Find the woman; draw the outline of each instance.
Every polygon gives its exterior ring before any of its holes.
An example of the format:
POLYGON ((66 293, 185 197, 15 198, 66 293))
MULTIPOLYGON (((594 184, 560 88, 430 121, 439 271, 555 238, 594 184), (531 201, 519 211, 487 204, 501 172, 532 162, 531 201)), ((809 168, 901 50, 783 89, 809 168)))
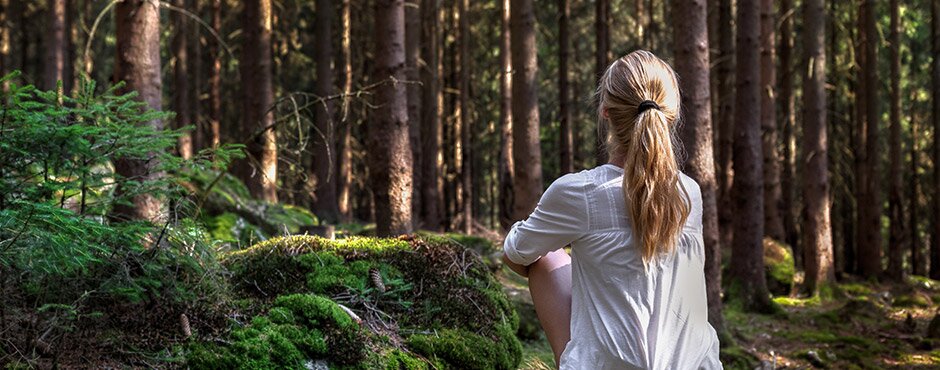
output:
POLYGON ((720 369, 717 335, 707 320, 702 231, 702 203, 699 185, 679 171, 675 151, 674 135, 681 101, 675 74, 671 67, 648 51, 636 51, 612 63, 601 78, 597 92, 600 124, 608 127, 607 147, 610 163, 557 179, 547 190, 527 220, 514 224, 504 243, 504 260, 519 274, 529 277, 530 290, 540 319, 561 369, 720 369), (571 245, 571 258, 561 248, 571 245))

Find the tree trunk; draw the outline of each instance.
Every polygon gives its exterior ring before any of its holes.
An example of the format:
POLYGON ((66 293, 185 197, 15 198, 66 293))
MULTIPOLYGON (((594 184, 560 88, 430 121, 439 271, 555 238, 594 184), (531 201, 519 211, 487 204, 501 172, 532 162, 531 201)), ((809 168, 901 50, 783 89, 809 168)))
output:
POLYGON ((423 159, 421 163, 421 190, 422 201, 421 218, 423 222, 424 228, 434 231, 442 230, 440 166, 442 110, 443 98, 441 86, 441 72, 442 68, 440 50, 440 13, 439 0, 425 0, 422 9, 422 18, 424 31, 422 48, 423 56, 426 66, 423 70, 423 105, 421 141, 423 159))
POLYGON ((570 41, 569 29, 570 9, 570 0, 559 0, 558 5, 560 14, 559 25, 559 79, 558 79, 560 114, 560 173, 564 174, 573 172, 573 155, 572 151, 573 143, 573 137, 571 125, 571 109, 570 105, 568 72, 570 41))
MULTIPOLYGON (((117 37, 116 48, 115 80, 127 82, 121 92, 137 91, 138 95, 136 99, 145 103, 149 109, 162 110, 162 92, 160 46, 160 32, 159 1, 129 0, 115 4, 116 33, 117 37)), ((120 204, 114 206, 113 213, 114 218, 145 220, 157 222, 166 216, 162 214, 163 208, 163 200, 153 194, 141 194, 132 197, 130 205, 120 204)), ((114 163, 116 173, 126 179, 134 179, 138 181, 153 181, 164 175, 157 171, 158 163, 154 161, 116 159, 114 163)), ((163 120, 155 119, 147 124, 157 130, 162 130, 164 126, 163 120)), ((124 190, 120 186, 116 191, 120 193, 124 190)))
MULTIPOLYGON (((933 154, 934 172, 933 185, 934 191, 933 197, 932 218, 933 222, 932 227, 930 247, 930 279, 940 279, 940 164, 940 135, 934 134, 934 150, 933 154)), ((940 133, 940 4, 936 1, 932 1, 931 11, 932 47, 932 97, 932 120, 934 133, 940 133)))
POLYGON ((759 62, 760 8, 758 0, 739 0, 737 7, 736 63, 737 67, 733 158, 735 178, 732 191, 734 215, 733 223, 734 233, 732 249, 731 276, 746 309, 761 312, 770 312, 772 307, 764 276, 763 248, 764 220, 762 154, 760 132, 760 75, 759 62))
MULTIPOLYGON (((188 50, 189 23, 186 15, 178 12, 173 12, 173 18, 175 30, 172 45, 172 53, 175 58, 174 68, 173 103, 173 108, 176 114, 174 128, 179 129, 192 124, 191 100, 189 83, 192 77, 190 74, 188 50)), ((187 131, 177 138, 177 152, 183 159, 190 159, 193 154, 193 144, 191 131, 187 131)), ((182 9, 187 9, 185 0, 175 0, 173 5, 182 9)))
POLYGON ((498 168, 499 186, 499 223, 503 230, 508 230, 513 222, 513 194, 514 170, 512 152, 512 82, 511 76, 512 68, 510 54, 510 0, 500 0, 501 8, 501 29, 499 50, 500 66, 500 133, 501 137, 498 168))
POLYGON ((645 14, 644 7, 644 2, 647 0, 634 0, 634 17, 635 25, 634 36, 638 43, 644 40, 645 31, 647 27, 647 22, 643 15, 645 14))
MULTIPOLYGON (((734 72, 735 53, 734 48, 734 25, 731 0, 719 0, 718 11, 718 45, 719 55, 716 68, 718 84, 718 151, 718 164, 719 204, 728 205, 732 204, 731 193, 734 171, 732 164, 733 160, 734 125, 734 103, 735 99, 734 72)), ((733 207, 727 206, 719 208, 719 221, 720 241, 722 246, 731 246, 733 233, 732 221, 733 207)))
MULTIPOLYGON (((919 159, 920 153, 918 145, 919 137, 918 118, 912 113, 910 118, 911 128, 910 161, 911 165, 910 192, 909 196, 910 202, 909 206, 910 218, 909 222, 910 228, 911 263, 913 275, 926 276, 927 272, 927 262, 923 252, 920 230, 920 202, 921 196, 919 186, 919 159)), ((916 95, 911 98, 911 106, 915 104, 916 95)))
POLYGON ((826 83, 825 21, 824 0, 805 0, 804 7, 805 31, 804 36, 807 70, 804 80, 804 114, 803 147, 806 166, 803 175, 802 189, 804 197, 804 241, 806 289, 814 294, 818 294, 821 288, 834 282, 833 253, 830 218, 828 168, 827 108, 826 83))
MULTIPOLYGON (((315 111, 315 129, 311 137, 314 143, 312 165, 316 179, 315 184, 316 188, 312 206, 313 212, 323 221, 330 223, 335 223, 339 221, 339 211, 337 201, 337 176, 334 170, 335 159, 333 150, 336 139, 333 109, 334 105, 331 100, 320 104, 316 104, 315 111)), ((317 95, 323 97, 334 95, 335 91, 333 78, 332 23, 334 13, 333 0, 318 0, 316 4, 316 59, 317 95)))
MULTIPOLYGON (((12 31, 10 15, 10 0, 0 0, 0 76, 4 76, 11 72, 10 40, 12 31)), ((8 88, 7 83, 4 83, 4 86, 0 86, 4 91, 8 88)))
POLYGON ((407 0, 407 5, 405 11, 405 44, 406 74, 407 80, 416 82, 407 85, 407 92, 409 125, 409 139, 412 156, 412 206, 414 227, 418 227, 421 223, 420 211, 422 198, 421 193, 422 187, 421 164, 423 160, 421 140, 421 117, 422 95, 420 81, 420 70, 419 61, 421 57, 421 38, 422 34, 421 21, 421 10, 420 0, 407 0))
MULTIPOLYGON (((595 7, 595 79, 599 79, 606 70, 610 62, 610 34, 609 30, 610 18, 610 0, 595 0, 595 7)), ((597 134, 595 142, 595 156, 597 166, 606 164, 608 160, 606 148, 607 132, 607 128, 603 125, 599 125, 597 129, 597 134)), ((514 40, 516 35, 512 35, 514 40)))
POLYGON ((798 239, 797 226, 797 206, 795 196, 796 181, 795 158, 796 149, 794 128, 796 123, 795 114, 795 102, 793 82, 792 55, 794 47, 793 22, 794 17, 792 0, 782 0, 780 4, 780 14, 784 15, 780 26, 779 65, 777 73, 780 90, 779 101, 781 110, 783 151, 782 156, 781 195, 783 224, 785 235, 784 239, 792 248, 797 269, 803 269, 802 252, 798 239))
POLYGON ((856 102, 862 106, 860 113, 863 113, 862 122, 863 139, 857 148, 864 150, 861 156, 863 171, 859 173, 859 190, 857 201, 859 207, 857 246, 859 272, 862 276, 878 278, 882 273, 881 199, 880 188, 880 152, 878 123, 880 119, 878 93, 880 86, 877 76, 877 54, 876 50, 877 34, 875 10, 875 0, 864 0, 859 15, 861 57, 859 61, 860 71, 860 80, 863 84, 858 91, 864 90, 863 99, 856 102))
POLYGON ((674 33, 675 57, 675 69, 680 78, 683 99, 681 115, 685 122, 679 135, 685 147, 688 159, 683 168, 700 185, 703 205, 703 237, 705 252, 705 271, 709 321, 718 332, 724 332, 721 297, 721 252, 718 229, 715 168, 713 152, 710 95, 710 86, 706 4, 706 0, 678 0, 673 3, 675 15, 684 21, 675 23, 674 33))
POLYGON ((274 93, 272 79, 272 13, 271 0, 248 0, 242 2, 243 6, 242 15, 243 41, 240 61, 240 72, 242 83, 242 109, 240 129, 242 140, 245 140, 247 159, 239 161, 236 165, 236 172, 246 184, 253 196, 268 202, 277 202, 277 156, 276 133, 274 125, 274 93), (260 168, 252 169, 255 163, 260 168))
MULTIPOLYGON (((197 153, 201 150, 209 147, 206 143, 206 133, 205 120, 203 116, 203 110, 202 97, 204 89, 203 78, 204 69, 203 64, 203 40, 201 36, 202 29, 200 24, 189 19, 186 20, 192 25, 188 28, 187 36, 189 39, 189 46, 192 51, 189 64, 189 69, 193 71, 192 78, 192 87, 193 93, 190 94, 191 110, 191 121, 194 126, 192 133, 192 152, 197 153)), ((201 16, 203 7, 202 2, 194 0, 185 0, 188 8, 195 14, 201 16)))
POLYGON ((342 35, 341 40, 343 71, 343 91, 345 95, 342 102, 341 124, 337 141, 337 205, 342 221, 347 222, 352 221, 352 203, 350 198, 351 192, 352 170, 352 121, 350 117, 349 105, 351 100, 350 95, 352 91, 353 72, 352 67, 351 40, 351 0, 343 0, 341 13, 342 23, 342 35))
MULTIPOLYGON (((209 84, 209 141, 212 147, 217 147, 221 142, 221 122, 223 114, 222 109, 222 55, 220 46, 218 40, 212 39, 209 43, 209 52, 212 63, 210 67, 208 80, 209 84)), ((212 0, 210 9, 211 13, 211 27, 215 30, 217 34, 222 34, 222 0, 212 0)))
POLYGON ((48 90, 55 90, 59 81, 65 82, 65 69, 71 66, 67 62, 67 35, 66 24, 67 0, 49 0, 48 9, 48 19, 45 48, 44 79, 43 89, 48 90))
POLYGON ((473 156, 472 139, 473 126, 470 116, 470 81, 471 77, 470 68, 470 32, 468 8, 468 0, 458 0, 459 6, 459 34, 460 74, 459 78, 460 94, 460 103, 461 169, 460 173, 462 196, 461 207, 463 223, 463 233, 468 234, 472 233, 473 217, 473 171, 472 160, 473 156))
POLYGON ((512 85, 513 145, 514 179, 514 220, 524 220, 534 209, 542 193, 542 173, 539 132, 538 89, 538 73, 535 14, 532 0, 511 0, 511 23, 512 65, 514 69, 512 85))
POLYGON ((775 41, 776 37, 776 19, 773 0, 761 0, 761 15, 760 36, 761 54, 760 58, 761 72, 761 114, 764 186, 763 194, 764 198, 765 235, 779 241, 784 240, 785 234, 781 215, 782 201, 782 194, 780 180, 780 157, 778 151, 778 143, 775 100, 777 96, 775 41))
POLYGON ((412 192, 411 177, 412 173, 406 88, 402 83, 392 83, 392 79, 400 81, 405 80, 405 37, 404 0, 376 0, 374 29, 375 51, 374 82, 386 81, 376 90, 375 104, 378 108, 374 112, 368 132, 368 156, 370 175, 375 199, 376 231, 377 236, 387 236, 410 233, 412 229, 411 210, 411 200, 412 192))
POLYGON ((904 215, 902 193, 901 157, 900 86, 900 33, 899 0, 891 0, 890 5, 890 107, 890 127, 889 214, 890 219, 889 258, 887 276, 896 281, 901 281, 904 276, 903 256, 904 252, 904 215))

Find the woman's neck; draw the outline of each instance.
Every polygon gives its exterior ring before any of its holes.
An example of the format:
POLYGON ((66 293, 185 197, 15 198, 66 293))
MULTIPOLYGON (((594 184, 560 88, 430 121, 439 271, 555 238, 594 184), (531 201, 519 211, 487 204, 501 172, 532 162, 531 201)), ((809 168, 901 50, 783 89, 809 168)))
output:
POLYGON ((619 155, 609 158, 608 164, 611 164, 622 168, 625 162, 625 158, 621 155, 619 155))

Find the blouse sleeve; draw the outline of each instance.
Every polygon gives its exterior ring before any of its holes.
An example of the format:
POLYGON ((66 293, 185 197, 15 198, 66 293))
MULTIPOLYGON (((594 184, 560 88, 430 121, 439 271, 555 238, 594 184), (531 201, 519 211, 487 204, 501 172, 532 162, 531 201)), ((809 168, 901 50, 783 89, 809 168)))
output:
POLYGON ((520 265, 530 265, 548 253, 562 248, 581 237, 587 232, 589 223, 587 210, 588 204, 584 186, 584 182, 581 174, 568 174, 555 181, 544 193, 535 209, 526 220, 515 223, 510 230, 504 242, 504 251, 509 260, 520 265))

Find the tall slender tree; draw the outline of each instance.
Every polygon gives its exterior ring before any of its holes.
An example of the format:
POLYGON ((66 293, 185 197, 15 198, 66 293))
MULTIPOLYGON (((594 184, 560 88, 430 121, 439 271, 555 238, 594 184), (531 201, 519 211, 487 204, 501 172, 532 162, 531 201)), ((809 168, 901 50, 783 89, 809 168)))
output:
MULTIPOLYGON (((934 135, 934 146, 933 159, 934 167, 933 180, 934 184, 933 205, 931 214, 932 220, 930 247, 930 269, 929 276, 933 279, 940 279, 940 189, 940 170, 940 166, 936 165, 940 162, 940 135, 934 135)), ((933 0, 931 4, 931 30, 932 64, 931 68, 932 92, 932 122, 934 133, 940 133, 940 2, 933 0)))
MULTIPOLYGON (((208 141, 213 147, 217 147, 221 143, 222 99, 222 55, 219 40, 212 39, 208 44, 210 60, 210 64, 208 80, 209 88, 209 113, 208 117, 209 123, 209 137, 208 141)), ((216 34, 221 34, 222 22, 222 0, 211 0, 210 7, 211 27, 215 30, 216 34)))
MULTIPOLYGON (((731 0, 718 0, 718 58, 716 62, 717 96, 718 164, 719 204, 731 204, 731 190, 733 179, 734 105, 735 100, 734 71, 735 56, 734 43, 734 20, 731 0)), ((732 207, 720 207, 719 212, 719 228, 721 239, 721 244, 727 246, 731 245, 733 230, 731 223, 733 214, 732 207)))
POLYGON ((441 230, 442 224, 440 168, 441 136, 441 128, 443 112, 443 95, 440 82, 442 68, 440 46, 440 0, 424 0, 422 11, 423 35, 422 52, 425 63, 422 77, 423 85, 423 109, 421 125, 422 155, 425 157, 421 163, 422 180, 421 185, 422 206, 421 217, 424 227, 431 230, 441 230))
MULTIPOLYGON (((44 76, 44 84, 43 88, 47 90, 55 90, 58 82, 61 81, 65 84, 71 81, 66 81, 66 68, 71 68, 70 62, 67 60, 68 42, 68 31, 66 27, 66 23, 68 5, 67 0, 49 0, 47 13, 48 21, 48 32, 44 33, 47 38, 44 47, 45 51, 44 76)), ((68 86, 64 86, 67 92, 68 86)))
MULTIPOLYGON (((316 188, 312 206, 314 213, 322 220, 333 224, 340 219, 336 193, 337 189, 334 162, 334 146, 336 134, 334 119, 334 105, 331 99, 315 106, 315 131, 311 137, 314 143, 312 164, 316 180, 316 188)), ((316 4, 316 59, 317 95, 324 97, 335 95, 332 42, 333 38, 332 23, 334 16, 333 0, 318 0, 316 4)))
POLYGON ((767 313, 772 307, 764 276, 763 248, 764 220, 762 154, 761 148, 759 43, 760 27, 760 6, 758 0, 739 0, 737 5, 736 66, 736 80, 734 140, 733 149, 734 180, 732 192, 735 218, 732 223, 734 230, 731 270, 732 282, 741 293, 739 297, 747 309, 767 313))
POLYGON ((803 172, 802 190, 804 199, 804 257, 806 273, 806 288, 813 293, 818 293, 821 287, 834 281, 833 249, 832 244, 829 201, 827 115, 827 98, 825 90, 826 77, 825 26, 824 0, 804 0, 804 18, 805 22, 804 43, 805 62, 808 67, 804 79, 804 93, 803 97, 804 113, 803 148, 806 167, 803 172))
POLYGON ((470 114, 471 91, 470 86, 471 73, 470 68, 471 55, 470 50, 471 35, 468 9, 469 5, 469 0, 458 0, 459 24, 459 46, 460 64, 459 69, 460 109, 461 163, 460 167, 461 187, 461 206, 463 233, 471 234, 474 219, 473 212, 473 150, 472 146, 473 124, 470 114))
POLYGON ((679 134, 689 158, 683 167, 688 174, 697 181, 701 189, 703 208, 702 220, 703 224, 703 237, 705 252, 705 266, 706 288, 708 300, 708 318, 713 327, 720 332, 724 330, 722 313, 721 292, 721 253, 719 239, 717 213, 717 187, 714 162, 710 94, 710 82, 707 27, 707 8, 705 0, 678 0, 673 3, 674 15, 684 21, 675 23, 674 34, 675 56, 675 70, 680 77, 683 111, 681 115, 685 121, 679 134))
POLYGON ((336 173, 337 177, 337 206, 341 219, 345 222, 351 221, 352 217, 351 189, 352 175, 352 127, 350 115, 350 101, 352 90, 353 75, 351 47, 351 0, 343 0, 341 7, 342 36, 341 36, 343 91, 342 109, 336 149, 337 155, 336 173))
POLYGON ((522 220, 534 209, 542 193, 542 173, 539 132, 538 89, 538 71, 536 33, 536 19, 532 0, 511 0, 511 51, 513 71, 512 92, 514 187, 514 220, 522 220))
POLYGON ((777 240, 784 240, 785 235, 781 211, 783 206, 780 178, 781 170, 778 146, 776 100, 777 96, 776 63, 776 31, 775 0, 761 0, 760 50, 761 80, 761 114, 764 186, 763 192, 764 200, 765 235, 777 240))
POLYGON ((514 171, 512 151, 512 79, 510 78, 512 71, 510 52, 510 0, 500 0, 501 9, 499 57, 500 61, 500 149, 498 161, 499 199, 499 223, 503 230, 508 230, 513 222, 513 175, 514 171))
MULTIPOLYGON (((923 249, 920 230, 920 205, 921 195, 919 183, 920 157, 921 153, 918 146, 919 138, 919 128, 918 119, 911 109, 910 125, 911 129, 910 156, 911 173, 909 187, 909 222, 912 274, 920 276, 926 276, 927 272, 927 262, 923 253, 923 249)), ((911 106, 915 105, 916 100, 916 96, 912 96, 912 101, 911 106)))
POLYGON ((558 0, 559 14, 559 74, 558 81, 560 113, 560 154, 560 170, 561 174, 573 172, 573 146, 572 119, 570 103, 569 86, 569 60, 570 38, 569 24, 570 16, 570 0, 558 0))
MULTIPOLYGON (((116 48, 115 80, 127 82, 123 89, 126 92, 134 91, 138 93, 137 99, 147 104, 148 109, 162 110, 162 87, 161 74, 159 1, 129 0, 115 4, 116 33, 117 37, 116 48)), ((122 204, 114 205, 113 217, 157 221, 163 218, 163 200, 152 194, 146 193, 134 195, 128 205, 122 204)), ((158 163, 152 161, 117 159, 114 163, 116 173, 125 178, 143 181, 157 179, 164 175, 157 170, 158 163)), ((162 130, 165 124, 159 119, 154 119, 147 123, 156 130, 162 130)), ((120 187, 115 191, 122 192, 120 187)))
POLYGON ((904 233, 905 227, 903 223, 904 218, 901 164, 901 122, 900 101, 901 97, 900 82, 900 27, 899 0, 890 0, 890 75, 889 79, 891 88, 890 93, 890 145, 889 154, 890 158, 889 181, 889 208, 890 226, 889 249, 889 261, 886 275, 893 280, 900 281, 904 276, 903 258, 904 252, 904 233))
MULTIPOLYGON (((173 19, 175 29, 172 44, 172 53, 174 57, 173 102, 173 108, 176 114, 175 119, 175 128, 179 129, 193 123, 191 106, 190 87, 189 83, 191 78, 189 67, 189 23, 186 15, 180 12, 174 12, 173 19)), ((177 152, 183 158, 191 158, 194 150, 192 137, 188 130, 177 138, 177 152)), ((186 0, 175 0, 173 6, 182 9, 186 9, 186 0)))
POLYGON ((370 174, 375 200, 376 233, 380 236, 386 236, 408 233, 412 231, 411 208, 411 160, 406 90, 404 85, 393 81, 403 81, 405 77, 405 16, 403 0, 375 0, 374 31, 375 53, 374 80, 382 83, 377 90, 375 97, 375 104, 378 108, 374 111, 368 132, 368 158, 370 174))
POLYGON ((797 239, 797 221, 795 191, 797 185, 795 155, 796 149, 794 129, 796 124, 795 113, 795 99, 794 95, 792 57, 794 46, 794 34, 793 29, 794 9, 792 0, 781 0, 779 11, 781 15, 778 59, 780 64, 777 73, 780 91, 779 96, 782 142, 781 198, 782 208, 781 214, 785 233, 785 241, 792 247, 797 268, 802 268, 802 253, 800 245, 797 239))
POLYGON ((269 202, 277 202, 277 155, 276 132, 274 124, 274 94, 272 78, 272 13, 271 0, 247 0, 241 2, 243 7, 241 17, 243 40, 241 56, 239 61, 242 84, 242 107, 240 129, 242 140, 247 140, 246 144, 247 159, 239 162, 235 169, 240 178, 245 182, 253 196, 269 202), (256 163, 258 168, 254 169, 252 163, 256 163))
POLYGON ((857 197, 858 202, 857 243, 859 273, 864 276, 878 278, 882 273, 882 257, 881 210, 883 206, 880 191, 880 161, 879 126, 880 116, 878 94, 880 86, 877 76, 877 61, 876 42, 878 35, 875 12, 876 0, 864 0, 859 11, 859 31, 861 54, 859 60, 859 80, 862 85, 858 90, 862 98, 855 102, 860 105, 861 121, 861 139, 857 148, 862 152, 858 156, 862 162, 858 175, 859 187, 857 197))
MULTIPOLYGON (((595 0, 595 79, 599 79, 603 74, 611 61, 610 50, 610 32, 609 28, 610 20, 610 0, 595 0)), ((595 156, 597 165, 601 165, 607 163, 606 141, 607 133, 606 128, 602 125, 598 127, 595 143, 595 156)))
MULTIPOLYGON (((413 221, 417 227, 420 223, 422 179, 421 164, 424 159, 421 142, 421 111, 422 100, 421 85, 417 83, 411 83, 407 85, 409 126, 409 138, 412 155, 412 187, 413 191, 412 198, 413 221)), ((420 68, 419 64, 421 57, 422 30, 421 25, 421 7, 420 0, 407 0, 405 12, 405 42, 406 76, 409 81, 420 82, 420 68)))

